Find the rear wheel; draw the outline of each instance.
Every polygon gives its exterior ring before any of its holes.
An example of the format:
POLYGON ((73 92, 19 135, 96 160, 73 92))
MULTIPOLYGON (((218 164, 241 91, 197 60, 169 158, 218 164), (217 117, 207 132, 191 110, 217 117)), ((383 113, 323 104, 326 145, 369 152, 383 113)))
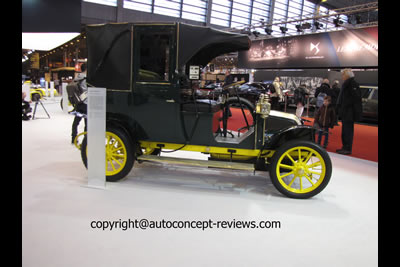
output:
MULTIPOLYGON (((134 150, 132 142, 127 134, 122 130, 118 128, 107 128, 106 133, 105 139, 106 161, 106 181, 111 182, 115 182, 123 178, 128 175, 132 168, 134 164, 134 150)), ((87 136, 85 136, 81 146, 81 155, 83 163, 87 168, 87 136)))
POLYGON ((328 185, 332 171, 332 166, 330 158, 327 152, 319 146, 312 142, 308 141, 291 141, 278 148, 272 159, 270 169, 270 175, 272 182, 278 191, 289 197, 303 199, 312 197, 321 192, 328 185))

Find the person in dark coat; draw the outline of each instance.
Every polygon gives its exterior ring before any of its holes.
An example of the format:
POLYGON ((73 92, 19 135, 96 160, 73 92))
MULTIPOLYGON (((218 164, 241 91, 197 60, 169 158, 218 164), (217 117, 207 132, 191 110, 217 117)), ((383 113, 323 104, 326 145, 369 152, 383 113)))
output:
MULTIPOLYGON (((324 78, 320 87, 316 88, 314 97, 317 98, 320 93, 323 93, 329 96, 331 96, 332 99, 334 97, 333 92, 330 87, 329 82, 330 81, 326 78, 324 78)), ((322 106, 322 102, 319 106, 317 100, 317 106, 318 108, 322 106)))
MULTIPOLYGON (((87 92, 86 76, 87 74, 87 67, 85 63, 84 62, 81 66, 81 73, 79 73, 75 79, 75 81, 79 83, 81 87, 84 92, 87 92)), ((74 141, 78 133, 78 127, 80 122, 82 118, 81 116, 75 116, 73 122, 72 127, 71 140, 71 144, 74 144, 74 141)), ((82 102, 77 104, 75 108, 75 111, 82 114, 87 114, 87 99, 86 99, 82 102)), ((85 127, 84 128, 85 133, 87 130, 87 118, 84 118, 85 127)))
POLYGON ((304 106, 306 105, 306 96, 309 95, 308 90, 307 92, 306 86, 305 84, 301 84, 298 88, 295 89, 294 94, 294 99, 296 106, 296 116, 300 119, 304 110, 304 106))
POLYGON ((349 69, 343 69, 342 72, 342 78, 344 82, 340 91, 338 98, 337 104, 338 114, 342 121, 342 132, 341 136, 342 140, 342 148, 335 151, 341 154, 348 155, 352 153, 352 148, 354 132, 354 122, 361 119, 362 110, 362 106, 361 91, 358 84, 354 78, 354 73, 349 69))
POLYGON ((336 120, 336 116, 334 108, 331 104, 331 97, 329 96, 325 96, 323 105, 319 108, 315 115, 314 122, 314 127, 319 128, 318 131, 318 137, 317 142, 320 146, 321 144, 323 134, 325 137, 323 147, 326 148, 328 144, 329 130, 329 128, 333 128, 335 124, 336 120))
MULTIPOLYGON (((331 104, 335 109, 336 114, 338 114, 337 103, 337 99, 339 95, 340 91, 339 82, 338 80, 335 80, 334 83, 331 88, 332 92, 332 97, 331 95, 332 100, 331 104)), ((339 125, 338 122, 338 116, 336 116, 336 121, 335 125, 339 125)))

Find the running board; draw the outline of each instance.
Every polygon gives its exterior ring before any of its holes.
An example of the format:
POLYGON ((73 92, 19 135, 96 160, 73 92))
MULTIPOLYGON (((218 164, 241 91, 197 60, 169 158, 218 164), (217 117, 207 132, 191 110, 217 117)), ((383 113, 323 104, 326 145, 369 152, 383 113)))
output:
POLYGON ((190 159, 180 158, 168 157, 152 155, 142 155, 136 158, 140 161, 160 162, 169 164, 188 165, 192 166, 209 167, 228 169, 244 170, 251 171, 255 171, 254 164, 222 161, 202 160, 190 159))

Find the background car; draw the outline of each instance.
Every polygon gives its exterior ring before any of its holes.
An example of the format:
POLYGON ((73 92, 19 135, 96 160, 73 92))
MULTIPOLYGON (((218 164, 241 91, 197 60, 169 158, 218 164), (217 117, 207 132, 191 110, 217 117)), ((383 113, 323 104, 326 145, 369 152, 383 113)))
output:
POLYGON ((378 87, 376 86, 367 86, 361 85, 360 87, 361 91, 362 103, 362 114, 363 120, 371 120, 378 121, 378 87))

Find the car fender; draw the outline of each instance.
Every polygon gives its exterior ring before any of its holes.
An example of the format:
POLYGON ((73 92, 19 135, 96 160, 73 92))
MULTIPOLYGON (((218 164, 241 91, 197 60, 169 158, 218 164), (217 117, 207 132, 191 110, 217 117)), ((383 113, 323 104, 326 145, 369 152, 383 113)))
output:
POLYGON ((133 143, 140 139, 145 134, 140 126, 136 121, 129 117, 124 115, 112 113, 107 112, 106 117, 106 126, 109 127, 116 127, 122 130, 129 136, 133 143))
POLYGON ((295 126, 291 126, 280 130, 272 134, 267 135, 265 143, 263 149, 275 149, 288 142, 294 140, 298 140, 315 141, 315 129, 309 126, 301 125, 297 125, 295 126))

